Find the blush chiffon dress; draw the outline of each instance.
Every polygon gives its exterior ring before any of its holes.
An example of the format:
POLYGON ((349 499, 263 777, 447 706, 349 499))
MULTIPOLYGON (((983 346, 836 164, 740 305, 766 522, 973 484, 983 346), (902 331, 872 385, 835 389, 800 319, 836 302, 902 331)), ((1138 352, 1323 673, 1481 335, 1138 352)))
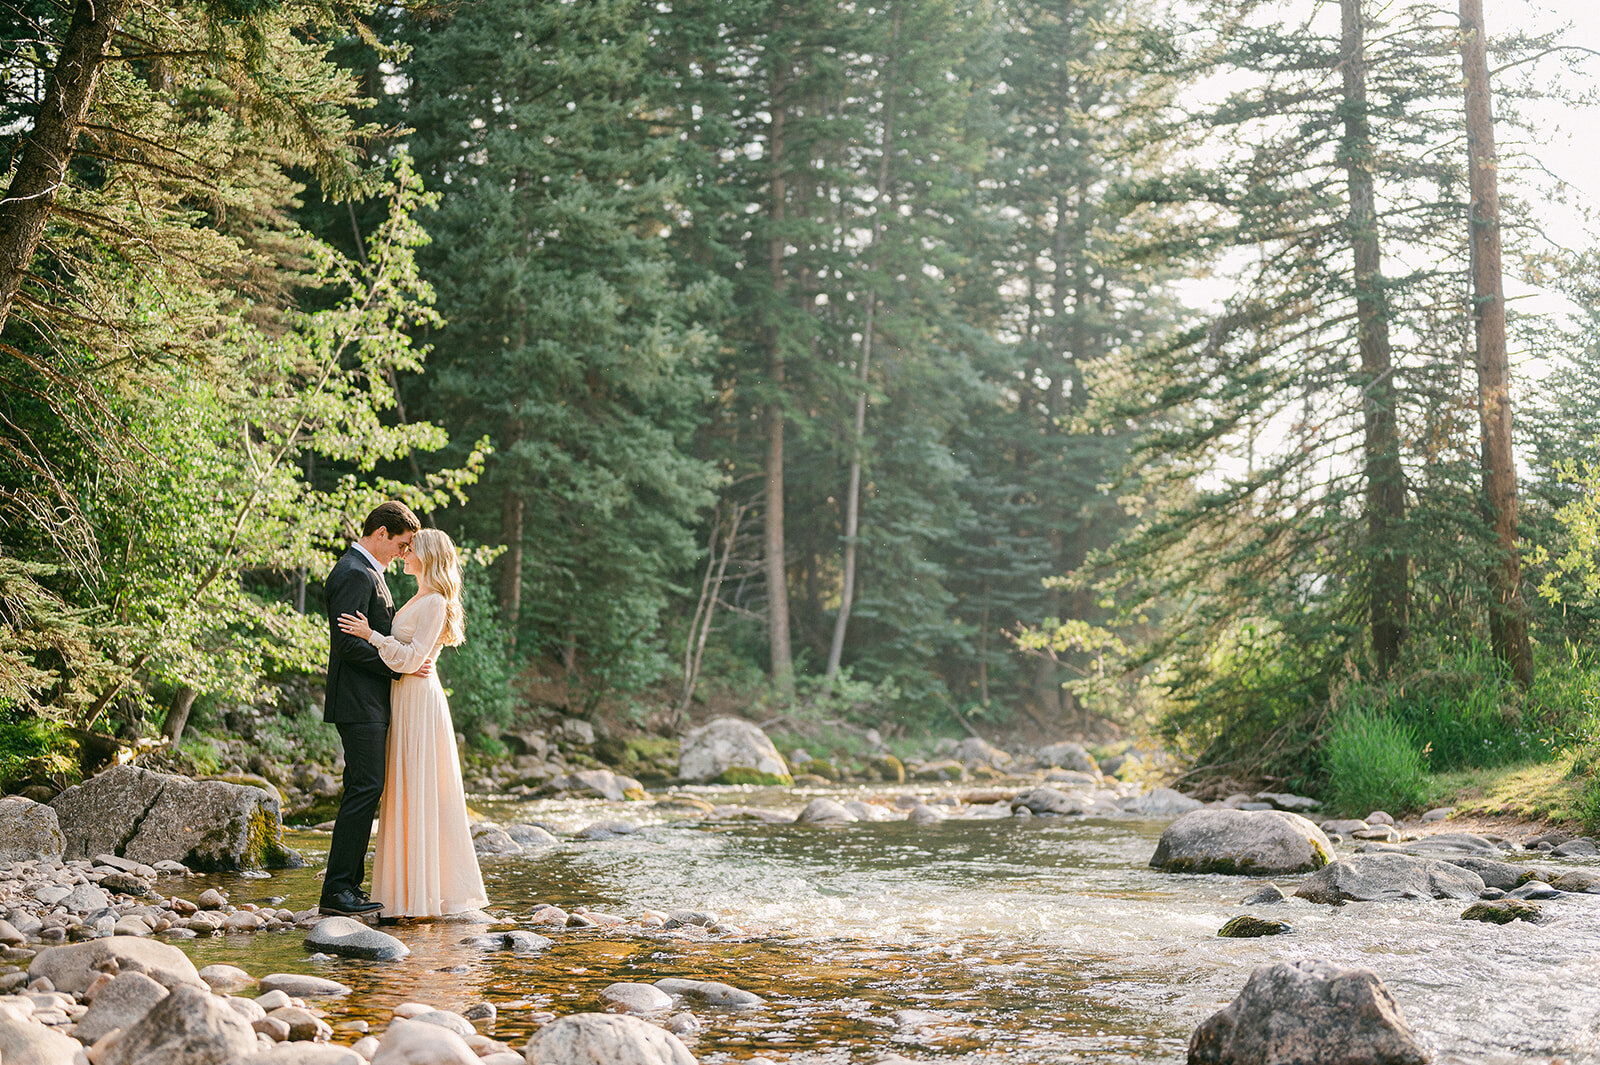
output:
POLYGON ((387 740, 386 781, 381 801, 372 877, 372 899, 383 904, 385 917, 434 917, 480 908, 488 902, 472 840, 453 725, 445 693, 435 672, 424 679, 413 674, 443 646, 446 604, 442 594, 417 594, 394 615, 390 636, 374 632, 368 638, 391 669, 404 675, 391 685, 391 717, 387 740))

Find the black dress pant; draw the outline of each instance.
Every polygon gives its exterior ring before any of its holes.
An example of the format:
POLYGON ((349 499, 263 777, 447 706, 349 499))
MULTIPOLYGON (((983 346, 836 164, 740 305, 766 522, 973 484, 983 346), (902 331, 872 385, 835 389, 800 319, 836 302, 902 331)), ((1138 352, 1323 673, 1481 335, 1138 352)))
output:
POLYGON ((337 725, 345 755, 343 793, 330 844, 322 896, 325 900, 344 890, 359 891, 366 874, 365 860, 373 822, 385 784, 387 725, 382 723, 342 723, 337 725))

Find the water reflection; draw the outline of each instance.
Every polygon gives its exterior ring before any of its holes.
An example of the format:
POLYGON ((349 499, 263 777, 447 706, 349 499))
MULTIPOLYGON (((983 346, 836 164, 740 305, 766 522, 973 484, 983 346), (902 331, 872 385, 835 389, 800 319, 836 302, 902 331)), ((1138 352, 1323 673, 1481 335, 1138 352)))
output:
MULTIPOLYGON (((1183 1061, 1192 1028, 1235 996, 1254 965, 1314 957, 1372 968, 1385 980, 1426 1044, 1446 1060, 1600 1063, 1600 1004, 1592 990, 1600 978, 1600 896, 1569 897, 1544 904, 1551 923, 1500 927, 1459 920, 1461 902, 1416 902, 1320 907, 1297 901, 1272 909, 1295 933, 1256 941, 1215 937, 1252 883, 1235 877, 1159 875, 1146 867, 1162 824, 1041 818, 957 820, 922 827, 893 821, 832 827, 690 822, 641 808, 625 812, 647 826, 636 835, 595 842, 569 842, 533 855, 484 861, 490 896, 510 924, 540 901, 638 916, 640 909, 714 909, 742 932, 715 936, 702 929, 559 931, 554 948, 535 956, 483 951, 459 943, 472 929, 440 923, 406 923, 391 929, 412 947, 412 956, 398 963, 310 962, 296 932, 202 939, 183 944, 199 964, 227 961, 259 973, 313 971, 353 985, 358 993, 331 1007, 331 1018, 385 1023, 394 1005, 419 1000, 454 1009, 487 999, 501 1009, 492 1034, 518 1046, 547 1013, 599 1009, 598 991, 612 982, 682 976, 723 980, 766 996, 769 1006, 755 1011, 697 1011, 705 1025, 690 1044, 704 1062, 736 1061, 761 1053, 797 1063, 867 1062, 889 1050, 928 1060, 995 1063, 1183 1061)), ((214 882, 239 902, 286 896, 290 906, 310 905, 318 888, 311 871, 299 869, 265 880, 213 878, 187 886, 190 896, 214 882)), ((541 820, 567 831, 620 813, 604 804, 547 802, 491 810, 496 819, 541 820)), ((751 792, 735 801, 797 805, 793 797, 751 792)), ((326 838, 301 834, 294 844, 320 859, 326 838)))

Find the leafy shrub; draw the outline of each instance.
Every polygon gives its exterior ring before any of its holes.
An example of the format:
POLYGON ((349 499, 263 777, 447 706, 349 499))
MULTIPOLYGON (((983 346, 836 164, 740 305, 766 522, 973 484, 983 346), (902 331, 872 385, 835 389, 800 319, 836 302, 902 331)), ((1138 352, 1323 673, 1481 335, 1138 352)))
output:
POLYGON ((1403 723, 1365 709, 1354 709, 1339 716, 1326 738, 1322 761, 1328 780, 1324 798, 1332 808, 1355 817, 1376 809, 1398 812, 1418 806, 1426 795, 1427 762, 1413 729, 1403 723))
POLYGON ((9 709, 0 711, 0 786, 9 787, 33 779, 67 782, 76 778, 78 767, 72 752, 72 741, 61 733, 57 724, 50 719, 35 717, 22 710, 9 709))

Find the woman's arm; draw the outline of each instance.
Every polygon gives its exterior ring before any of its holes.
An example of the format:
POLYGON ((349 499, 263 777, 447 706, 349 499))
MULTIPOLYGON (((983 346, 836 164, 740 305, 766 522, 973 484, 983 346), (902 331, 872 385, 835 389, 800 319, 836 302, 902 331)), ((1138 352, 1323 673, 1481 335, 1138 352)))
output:
POLYGON ((411 642, 405 643, 394 637, 373 631, 366 636, 367 642, 374 646, 386 665, 398 673, 407 674, 417 672, 431 657, 445 625, 445 601, 442 595, 427 596, 419 606, 418 624, 411 642))

